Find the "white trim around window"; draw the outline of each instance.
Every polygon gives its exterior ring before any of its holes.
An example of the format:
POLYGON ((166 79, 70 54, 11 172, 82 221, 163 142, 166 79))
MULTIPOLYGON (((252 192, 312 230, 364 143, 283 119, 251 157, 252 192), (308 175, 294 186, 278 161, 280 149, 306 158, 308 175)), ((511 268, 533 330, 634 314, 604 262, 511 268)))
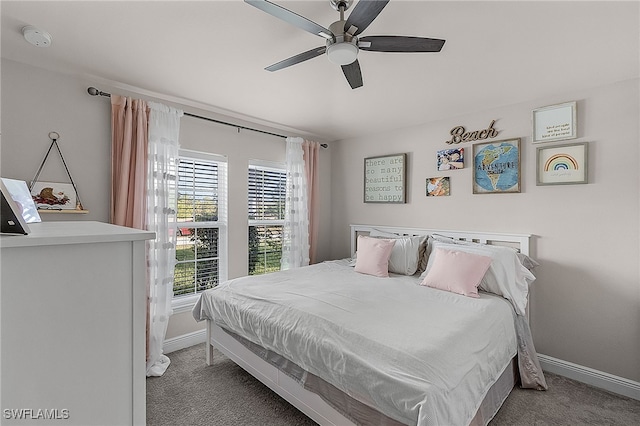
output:
POLYGON ((248 250, 248 275, 260 274, 280 270, 281 251, 286 200, 286 164, 260 160, 250 160, 248 171, 248 250))
MULTIPOLYGON (((193 280, 197 277, 197 267, 200 261, 210 261, 201 265, 206 268, 213 268, 218 273, 213 277, 217 283, 225 281, 228 275, 228 234, 227 230, 228 212, 227 160, 226 156, 180 149, 179 154, 180 160, 186 160, 181 164, 188 170, 189 162, 193 162, 194 173, 193 182, 183 182, 183 191, 187 194, 184 198, 194 200, 192 205, 186 208, 193 211, 189 214, 184 215, 184 205, 177 207, 180 202, 180 193, 176 200, 178 215, 178 220, 176 224, 176 232, 178 236, 178 244, 184 243, 183 254, 177 246, 176 265, 194 263, 193 280), (198 230, 217 229, 217 243, 212 246, 207 244, 203 247, 201 241, 193 241, 193 236, 198 230), (216 204, 212 219, 207 221, 208 204, 216 204), (207 175, 207 165, 212 165, 211 176, 207 175), (192 244, 193 254, 188 249, 192 244), (193 188, 189 188, 189 184, 193 184, 193 188), (194 174, 201 173, 200 177, 194 174), (189 256, 193 257, 190 263, 189 256)), ((192 308, 199 298, 198 283, 193 281, 194 292, 175 296, 172 301, 172 306, 174 313, 186 312, 192 308)), ((180 273, 180 268, 176 268, 176 278, 180 273)), ((180 180, 178 186, 180 191, 180 180)), ((206 235, 211 235, 206 231, 206 235)))

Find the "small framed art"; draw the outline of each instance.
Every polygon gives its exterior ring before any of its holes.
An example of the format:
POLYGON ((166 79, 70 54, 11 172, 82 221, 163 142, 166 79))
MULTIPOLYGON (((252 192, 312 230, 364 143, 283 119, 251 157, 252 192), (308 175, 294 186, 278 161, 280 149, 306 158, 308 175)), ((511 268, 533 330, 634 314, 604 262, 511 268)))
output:
POLYGON ((9 193, 13 201, 18 207, 25 222, 29 223, 42 222, 36 206, 33 200, 25 181, 6 178, 0 178, 4 187, 9 193))
POLYGON ((0 179, 0 220, 1 224, 0 229, 0 233, 18 235, 27 235, 30 231, 28 226, 23 217, 19 204, 14 201, 10 192, 6 186, 4 180, 0 179))
POLYGON ((547 142, 570 139, 575 139, 577 136, 577 124, 576 101, 543 107, 533 110, 533 143, 538 143, 547 142))
POLYGON ((473 145, 473 194, 479 194, 502 193, 520 193, 520 138, 511 139, 486 143, 478 143, 473 145))
POLYGON ((407 154, 398 154, 375 157, 365 158, 364 163, 364 203, 406 203, 406 190, 405 183, 407 154))
POLYGON ((437 151, 437 167, 438 171, 456 170, 464 168, 464 148, 456 148, 452 149, 449 149, 437 151))
POLYGON ((577 184, 584 184, 588 183, 588 142, 576 143, 543 147, 538 147, 536 154, 536 182, 537 186, 544 185, 577 184))
POLYGON ((35 182, 31 189, 31 195, 38 209, 47 210, 72 210, 76 209, 76 193, 73 184, 48 182, 35 182))
POLYGON ((432 178, 427 178, 426 183, 426 195, 430 197, 433 196, 450 196, 450 177, 434 177, 432 178))

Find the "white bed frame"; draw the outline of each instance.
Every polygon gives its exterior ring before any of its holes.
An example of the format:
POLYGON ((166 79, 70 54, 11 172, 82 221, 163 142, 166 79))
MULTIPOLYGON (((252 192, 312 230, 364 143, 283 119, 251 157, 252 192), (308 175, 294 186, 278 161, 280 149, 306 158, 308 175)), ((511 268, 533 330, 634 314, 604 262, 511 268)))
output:
POLYGON ((367 234, 374 230, 382 231, 395 234, 411 236, 422 236, 435 234, 445 236, 459 240, 470 241, 484 244, 508 246, 518 249, 523 254, 530 255, 530 240, 532 236, 529 234, 512 234, 494 233, 471 231, 460 231, 429 229, 413 228, 403 228, 391 226, 357 225, 350 225, 351 231, 351 255, 355 254, 357 237, 360 234, 367 234))
MULTIPOLYGON (((354 424, 317 395, 305 389, 286 374, 256 355, 210 320, 207 320, 206 359, 207 366, 212 364, 213 348, 217 349, 287 401, 297 408, 318 424, 324 426, 348 426, 354 424)), ((511 234, 457 231, 365 225, 351 225, 351 254, 355 253, 357 236, 361 234, 367 234, 375 229, 386 232, 404 235, 424 235, 437 234, 461 240, 478 242, 483 244, 504 245, 519 249, 524 254, 529 254, 531 234, 511 234)))

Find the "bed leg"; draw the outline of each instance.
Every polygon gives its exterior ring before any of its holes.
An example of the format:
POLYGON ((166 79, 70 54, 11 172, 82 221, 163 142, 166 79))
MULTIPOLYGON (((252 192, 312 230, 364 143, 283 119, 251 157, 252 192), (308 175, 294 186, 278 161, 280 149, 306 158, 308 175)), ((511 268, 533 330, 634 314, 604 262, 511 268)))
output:
POLYGON ((212 365, 212 354, 211 337, 210 320, 206 320, 206 338, 205 342, 206 346, 205 350, 206 352, 206 365, 208 366, 212 365))

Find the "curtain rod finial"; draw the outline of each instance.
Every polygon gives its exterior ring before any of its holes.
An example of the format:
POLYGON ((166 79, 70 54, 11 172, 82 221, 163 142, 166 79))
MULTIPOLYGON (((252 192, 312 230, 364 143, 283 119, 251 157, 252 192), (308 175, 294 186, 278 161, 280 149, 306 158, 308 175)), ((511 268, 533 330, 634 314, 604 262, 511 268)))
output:
POLYGON ((101 96, 110 97, 111 95, 109 93, 100 91, 100 90, 94 87, 89 87, 87 90, 88 93, 92 96, 101 96))

